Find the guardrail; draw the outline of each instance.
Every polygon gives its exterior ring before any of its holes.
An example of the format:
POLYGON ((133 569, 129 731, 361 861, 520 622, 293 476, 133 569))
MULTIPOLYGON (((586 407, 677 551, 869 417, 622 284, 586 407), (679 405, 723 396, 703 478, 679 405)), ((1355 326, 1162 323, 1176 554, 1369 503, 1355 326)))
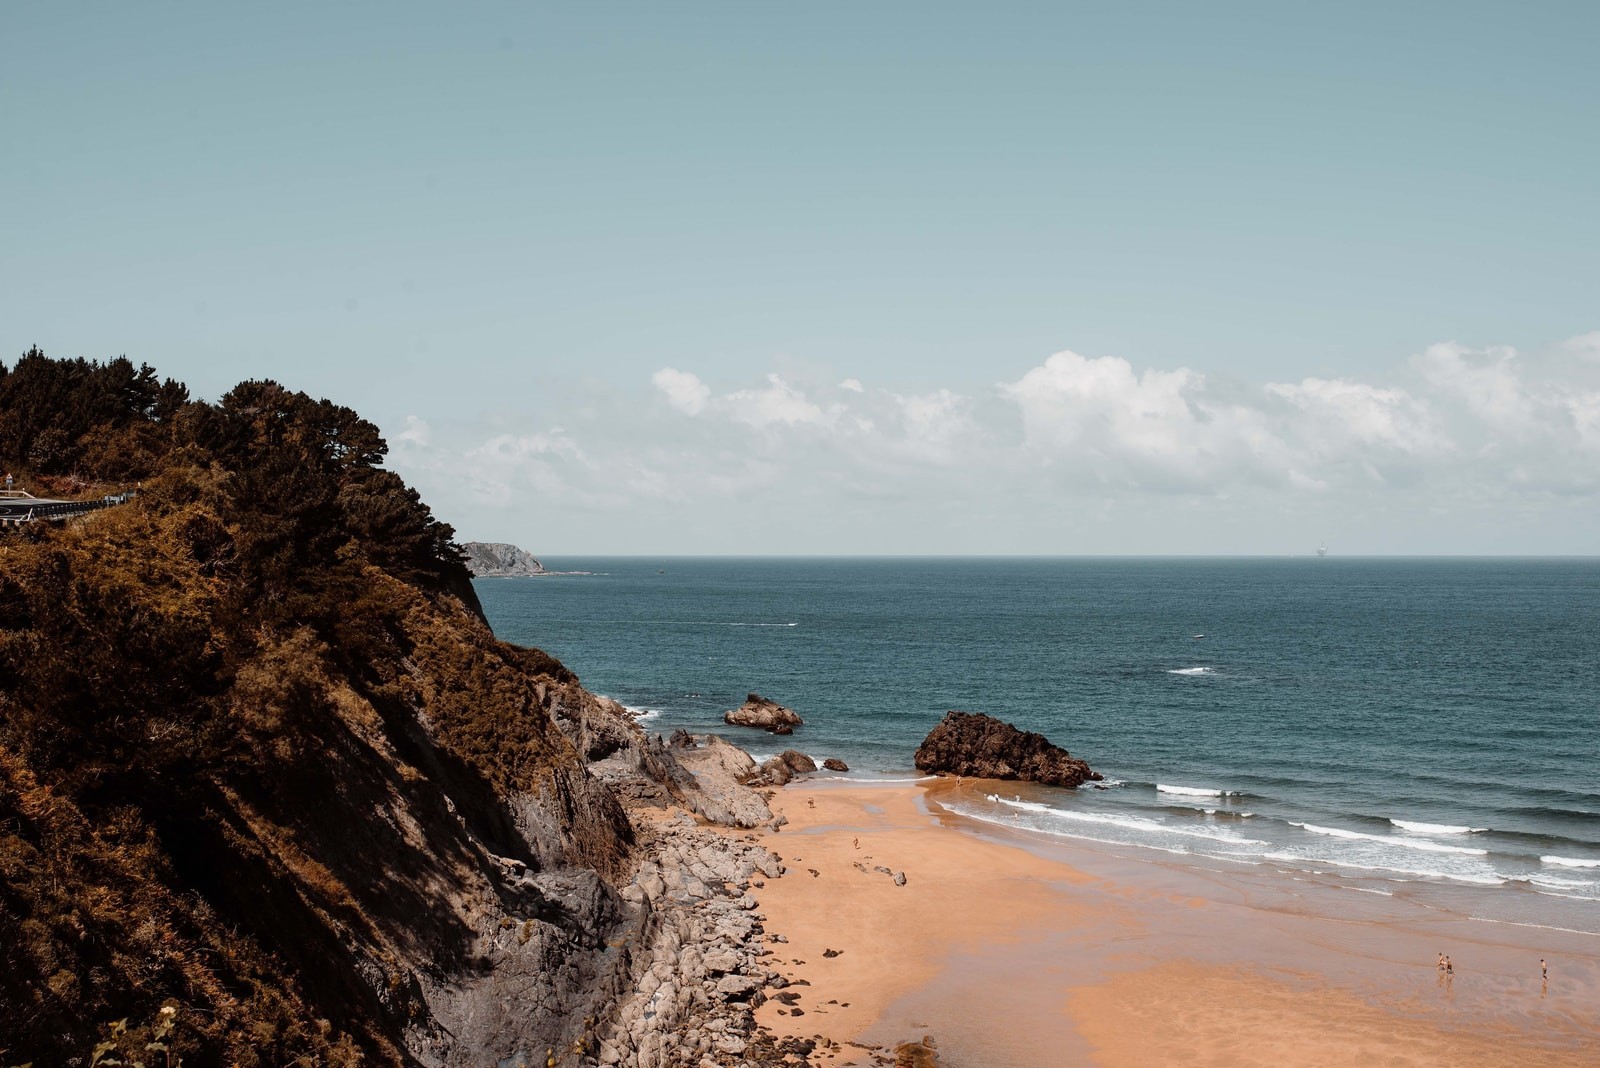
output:
POLYGON ((116 495, 108 495, 98 499, 75 501, 46 501, 24 498, 0 499, 0 524, 15 526, 37 521, 58 521, 123 504, 135 497, 131 491, 116 495))

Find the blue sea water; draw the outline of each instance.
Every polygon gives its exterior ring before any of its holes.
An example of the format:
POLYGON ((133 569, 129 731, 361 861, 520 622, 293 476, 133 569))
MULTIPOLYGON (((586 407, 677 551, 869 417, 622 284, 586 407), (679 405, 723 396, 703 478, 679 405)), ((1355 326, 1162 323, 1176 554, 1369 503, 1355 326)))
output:
POLYGON ((948 709, 986 712, 1057 741, 1104 773, 1109 789, 1004 788, 964 814, 1045 835, 1342 878, 1384 894, 1411 883, 1501 888, 1502 916, 1600 929, 1600 560, 1492 559, 1010 559, 576 558, 545 560, 549 569, 591 573, 476 582, 488 618, 501 638, 546 649, 577 672, 589 688, 649 714, 650 729, 719 730, 761 755, 788 746, 848 761, 853 775, 914 776, 913 750, 948 709), (721 724, 751 690, 799 710, 807 724, 787 741, 721 724))

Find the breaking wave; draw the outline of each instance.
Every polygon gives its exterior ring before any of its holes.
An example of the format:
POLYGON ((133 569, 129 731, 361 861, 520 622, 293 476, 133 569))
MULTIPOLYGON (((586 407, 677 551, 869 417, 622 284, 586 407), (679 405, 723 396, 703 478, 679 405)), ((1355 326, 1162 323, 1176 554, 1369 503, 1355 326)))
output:
POLYGON ((1487 849, 1449 845, 1389 835, 1381 835, 1291 821, 1290 826, 1295 826, 1311 833, 1353 840, 1365 840, 1422 851, 1482 856, 1487 855, 1487 849))
POLYGON ((1240 796, 1238 791, 1226 791, 1219 789, 1190 787, 1156 783, 1156 790, 1161 793, 1190 797, 1223 797, 1240 796))
POLYGON ((1389 822, 1396 827, 1413 833, 1424 834, 1458 834, 1481 833, 1486 832, 1488 828, 1453 825, 1434 824, 1390 818, 1389 822))

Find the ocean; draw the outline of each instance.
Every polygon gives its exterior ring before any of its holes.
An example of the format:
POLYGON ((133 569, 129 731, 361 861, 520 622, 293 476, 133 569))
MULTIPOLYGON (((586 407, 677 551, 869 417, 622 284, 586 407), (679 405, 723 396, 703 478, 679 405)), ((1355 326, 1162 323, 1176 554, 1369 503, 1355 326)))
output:
POLYGON ((963 815, 1034 835, 1211 866, 1252 866, 1387 895, 1475 891, 1463 908, 1486 919, 1600 933, 1600 559, 1353 559, 1307 557, 1278 559, 872 558, 546 558, 546 568, 582 574, 476 581, 487 616, 500 638, 545 649, 578 673, 587 687, 639 710, 651 730, 719 731, 762 757, 785 747, 848 762, 852 777, 912 778, 915 747, 949 709, 984 712, 1048 737, 1103 773, 1106 783, 1070 791, 1013 784, 960 806, 963 815), (789 740, 722 724, 721 717, 751 690, 796 709, 807 721, 789 740))

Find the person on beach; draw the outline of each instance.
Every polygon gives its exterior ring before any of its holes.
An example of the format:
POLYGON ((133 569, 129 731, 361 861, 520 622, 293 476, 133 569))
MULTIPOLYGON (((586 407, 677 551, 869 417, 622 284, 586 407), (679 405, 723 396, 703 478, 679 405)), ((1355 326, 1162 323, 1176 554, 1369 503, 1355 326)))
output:
POLYGON ((1446 965, 1446 959, 1444 953, 1439 952, 1436 967, 1439 972, 1444 972, 1446 965))
POLYGON ((1548 971, 1546 962, 1544 958, 1541 958, 1539 963, 1541 968, 1541 977, 1542 981, 1548 981, 1548 971))
POLYGON ((1453 964, 1449 956, 1444 957, 1445 972, 1447 976, 1453 977, 1453 964))

